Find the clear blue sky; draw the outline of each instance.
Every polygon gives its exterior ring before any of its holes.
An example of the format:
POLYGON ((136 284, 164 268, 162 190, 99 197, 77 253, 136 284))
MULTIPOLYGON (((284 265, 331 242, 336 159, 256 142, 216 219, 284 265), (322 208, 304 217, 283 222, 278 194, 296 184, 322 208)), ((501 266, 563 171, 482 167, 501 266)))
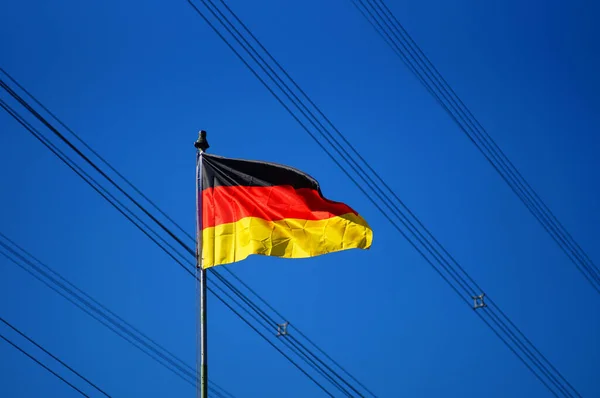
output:
MULTIPOLYGON (((349 203, 369 221, 375 232, 371 251, 351 251, 305 260, 283 260, 254 257, 230 267, 377 394, 383 397, 516 397, 549 396, 546 389, 458 298, 301 129, 185 1, 20 1, 1 5, 0 64, 189 231, 194 233, 194 142, 198 129, 208 130, 212 154, 275 161, 303 169, 319 180, 327 197, 349 203)), ((585 397, 600 396, 599 373, 600 298, 488 163, 347 0, 288 2, 231 0, 230 6, 351 142, 359 143, 362 153, 424 223, 535 344, 585 397)), ((423 1, 389 1, 388 5, 475 115, 595 262, 600 262, 599 113, 598 7, 590 1, 423 1)), ((195 359, 195 288, 192 280, 153 244, 2 111, 0 115, 2 194, 0 198, 0 230, 190 363, 195 359)), ((0 259, 0 314, 116 397, 193 397, 193 389, 4 259, 0 259)), ((319 390, 215 299, 209 301, 210 377, 239 397, 319 397, 319 390)), ((77 396, 71 390, 9 346, 0 342, 0 397, 77 396)))

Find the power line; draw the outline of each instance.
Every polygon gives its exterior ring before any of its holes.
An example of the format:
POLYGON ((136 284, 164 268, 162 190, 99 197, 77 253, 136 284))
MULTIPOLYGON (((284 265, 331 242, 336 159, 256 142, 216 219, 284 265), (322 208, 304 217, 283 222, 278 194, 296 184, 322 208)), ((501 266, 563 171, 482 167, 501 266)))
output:
MULTIPOLYGON (((382 184, 392 195, 395 201, 377 184, 357 159, 361 160, 376 179, 382 180, 361 156, 351 156, 348 152, 332 134, 295 94, 289 95, 290 89, 266 62, 248 42, 232 25, 212 1, 200 0, 205 7, 250 59, 246 59, 235 46, 192 1, 187 1, 192 7, 236 55, 253 74, 313 139, 367 197, 383 215, 413 246, 468 306, 471 297, 482 292, 473 288, 467 281, 473 281, 464 270, 448 253, 389 187, 386 183, 382 184), (307 124, 310 124, 333 149, 341 159, 336 158, 320 141, 307 124), (266 78, 250 65, 250 61, 256 63, 266 78), (397 224, 398 220, 411 236, 397 224), (267 77, 272 82, 273 86, 266 82, 267 77), (358 182, 354 175, 358 176, 362 183, 358 182), (403 207, 406 213, 401 210, 399 206, 403 207), (444 257, 443 252, 449 257, 444 257)), ((519 334, 510 329, 512 321, 508 323, 501 316, 493 317, 489 314, 494 307, 475 312, 555 396, 555 391, 548 383, 553 384, 560 393, 570 396, 560 379, 565 380, 562 376, 553 374, 543 360, 536 355, 537 349, 519 334)), ((353 152, 358 153, 328 119, 322 116, 353 152)), ((324 115, 310 99, 306 99, 316 110, 317 114, 324 115)), ((279 64, 273 61, 278 68, 283 69, 279 64)), ((302 90, 298 89, 302 95, 306 96, 302 90)), ((298 85, 292 80, 291 85, 298 85)), ((284 76, 290 76, 284 71, 284 76)))
MULTIPOLYGON (((112 200, 101 192, 94 184, 98 183, 86 173, 79 170, 77 165, 73 166, 72 161, 59 150, 44 139, 38 136, 40 133, 34 129, 20 117, 1 100, 0 101, 0 105, 25 127, 41 141, 70 167, 108 201, 148 236, 162 249, 184 268, 190 275, 194 276, 193 274, 186 265, 182 263, 170 253, 170 251, 151 237, 149 233, 144 230, 144 227, 149 228, 145 223, 143 227, 137 224, 132 218, 127 216, 125 212, 118 207, 124 205, 121 203, 115 204, 112 200), (93 182, 89 181, 88 178, 91 178, 93 182)), ((306 357, 304 353, 295 348, 292 343, 285 341, 284 344, 285 345, 303 359, 311 368, 315 369, 318 373, 323 374, 323 370, 319 368, 319 364, 315 365, 313 360, 309 357, 306 357)), ((329 375, 325 373, 324 376, 335 385, 339 388, 339 384, 329 375)), ((312 381, 322 388, 322 385, 309 376, 312 381)), ((298 368, 306 374, 304 370, 300 367, 298 368)), ((215 293, 218 297, 218 293, 211 291, 214 295, 215 293)), ((290 359, 287 355, 283 354, 286 358, 290 359)), ((293 364, 298 367, 296 363, 292 361, 293 364)), ((192 264, 188 263, 191 268, 192 264)), ((172 246, 169 247, 173 250, 172 246)), ((215 274, 216 271, 212 270, 215 274)), ((248 323, 244 318, 243 320, 248 323)), ((261 336, 265 337, 262 333, 261 336)), ((131 213, 130 209, 128 213, 131 213)), ((2 85, 1 80, 0 85, 2 85)))
POLYGON ((0 321, 31 343, 69 370, 87 383, 103 395, 110 398, 110 396, 103 390, 91 381, 84 376, 68 365, 63 361, 43 347, 17 328, 0 316, 0 321))
MULTIPOLYGON (((9 80, 25 93, 39 106, 46 112, 73 136, 79 142, 94 155, 138 194, 144 199, 156 210, 174 225, 174 226, 195 244, 195 238, 176 222, 153 201, 148 197, 134 184, 122 174, 103 157, 88 144, 75 132, 42 103, 37 98, 6 71, 0 67, 0 72, 7 76, 9 80)), ((266 305, 282 319, 286 318, 261 296, 252 289, 244 282, 232 271, 226 266, 224 270, 232 276, 252 293, 257 298, 266 305)), ((297 331, 323 354, 327 356, 331 361, 335 361, 313 342, 308 339, 298 328, 297 331)), ((357 380, 344 369, 342 368, 345 373, 360 384, 357 380)), ((336 365, 341 368, 341 366, 336 361, 336 365)), ((367 388, 361 384, 362 388, 367 388)))
POLYGON ((75 132, 69 127, 24 87, 6 71, 0 67, 0 72, 6 76, 14 84, 26 94, 39 106, 55 120, 75 138, 80 143, 103 163, 113 172, 138 194, 144 199, 156 210, 169 221, 178 229, 192 240, 195 239, 176 222, 163 211, 135 185, 115 168, 103 157, 89 145, 75 132))
MULTIPOLYGON (((348 396, 352 396, 346 387, 340 383, 344 384, 361 396, 361 394, 354 386, 334 371, 328 366, 315 354, 305 349, 310 355, 303 351, 293 336, 288 340, 286 334, 283 338, 283 344, 287 346, 299 356, 316 371, 324 377, 341 392, 348 396), (318 362, 316 362, 312 357, 316 358, 318 362)), ((216 272, 213 274, 227 287, 234 292, 239 299, 255 311, 263 321, 262 325, 268 329, 272 329, 277 327, 277 323, 247 297, 242 294, 238 289, 216 272)), ((229 297, 233 299, 229 294, 225 293, 229 297)), ((257 321, 261 322, 255 317, 257 321)))
MULTIPOLYGON (((76 286, 70 282, 59 273, 40 261, 29 252, 0 232, 0 236, 10 244, 0 241, 0 253, 9 260, 70 302, 117 335, 194 387, 195 387, 195 369, 179 358, 174 354, 76 286)), ((210 387, 216 388, 231 396, 227 391, 217 384, 211 381, 210 387)))
MULTIPOLYGON (((104 188, 92 177, 74 162, 52 143, 43 137, 38 130, 34 128, 29 123, 2 100, 0 98, 0 106, 8 113, 39 141, 89 185, 118 211, 146 235, 150 239, 157 245, 190 275, 194 276, 194 273, 175 256, 173 252, 182 257, 182 255, 167 242, 155 232, 149 228, 147 224, 144 222, 113 195, 104 188), (165 245, 171 248, 172 252, 166 249, 165 245), (148 231, 152 231, 151 235, 148 231)), ((4 84, 0 79, 0 88, 4 84)))
MULTIPOLYGON (((27 109, 47 127, 52 131, 73 150, 74 145, 67 140, 63 135, 57 132, 55 128, 48 123, 40 114, 36 112, 27 104, 12 90, 10 90, 6 84, 0 81, 0 85, 6 90, 22 105, 27 109)), ((124 211, 117 205, 124 206, 117 199, 118 205, 112 202, 111 200, 104 195, 92 184, 88 181, 85 181, 89 184, 118 210, 139 228, 164 251, 184 268, 186 268, 182 263, 173 257, 165 247, 160 244, 145 231, 144 228, 139 225, 123 212, 124 211)), ((50 114, 60 125, 64 127, 81 142, 84 142, 78 136, 44 106, 30 93, 11 76, 4 70, 0 69, 12 81, 28 95, 33 98, 33 100, 50 114)), ((341 369, 343 373, 348 375, 362 387, 372 395, 375 395, 370 391, 354 377, 345 369, 332 359, 329 355, 325 354, 327 359, 331 360, 333 365, 341 369)), ((185 246, 182 241, 176 238, 174 234, 170 231, 162 224, 152 217, 152 220, 156 222, 157 224, 180 244, 188 253, 192 253, 193 249, 185 246)), ((283 318, 280 313, 274 310, 274 308, 254 291, 252 290, 244 282, 244 286, 249 289, 257 297, 279 316, 283 318)), ((315 345, 315 343, 311 341, 295 327, 295 329, 302 336, 312 345, 316 347, 319 351, 325 353, 322 349, 315 345)), ((121 174, 117 172, 119 176, 125 180, 127 184, 133 187, 136 192, 140 191, 134 185, 121 174)), ((106 176, 106 174, 101 174, 108 179, 110 183, 123 193, 126 194, 115 182, 106 176)), ((98 170, 98 168, 89 158, 85 157, 83 159, 95 169, 98 170)), ((102 158, 94 151, 93 153, 97 155, 102 161, 108 165, 111 170, 116 170, 107 161, 102 158)), ((146 215, 151 216, 138 202, 134 204, 143 211, 146 215)), ((130 209, 126 211, 140 222, 141 220, 132 213, 130 209)), ((159 237, 159 239, 164 243, 172 250, 174 250, 172 246, 159 237)), ((152 201, 142 194, 144 198, 148 201, 155 207, 157 206, 152 201)), ((241 281, 231 270, 226 270, 239 281, 241 281)), ((76 151, 81 157, 83 154, 75 148, 76 151)), ((211 268, 212 273, 218 274, 219 273, 211 268)), ((75 170, 84 180, 87 179, 75 170)), ((190 234, 185 234, 192 240, 193 240, 190 234)), ((192 274, 191 270, 185 269, 188 273, 192 274)), ((349 383, 342 378, 343 382, 348 385, 349 383)), ((142 221, 141 223, 147 228, 148 226, 142 221)), ((86 148, 90 148, 88 144, 84 144, 86 148)), ((306 360, 310 366, 310 358, 306 360)), ((129 200, 134 200, 129 196, 127 196, 129 200)), ((159 236, 155 233, 154 231, 154 236, 159 236)), ((193 263, 189 265, 193 268, 193 263)), ((162 210, 158 209, 163 215, 162 210)), ((74 168, 67 163, 72 169, 74 168)), ((47 143, 43 143, 48 147, 47 143)), ((114 196, 110 195, 114 200, 114 196)), ((179 256, 183 257, 179 252, 179 256)), ((300 353, 301 357, 304 354, 300 353)), ((178 226, 180 230, 182 228, 178 226)), ((228 288, 233 288, 229 286, 228 288)))
POLYGON ((10 256, 5 250, 5 248, 0 248, 0 254, 19 267, 36 279, 61 296, 108 329, 147 355, 152 359, 166 368, 193 386, 195 385, 193 375, 191 379, 187 378, 175 368, 170 365, 165 361, 145 348, 130 337, 111 322, 107 321, 101 316, 97 314, 93 310, 88 308, 83 304, 79 302, 76 298, 71 297, 60 289, 37 274, 17 259, 10 256))
MULTIPOLYGON (((4 109, 20 123, 24 127, 83 179, 98 193, 130 221, 135 225, 185 270, 191 275, 195 277, 188 267, 173 255, 171 251, 174 251, 181 257, 183 256, 179 253, 167 242, 153 231, 136 215, 105 189, 92 177, 75 164, 59 149, 50 142, 44 139, 42 135, 4 102, 0 98, 0 106, 4 109), (157 239, 165 243, 171 250, 167 250, 164 245, 158 242, 157 239), (157 238, 151 236, 148 230, 154 233, 157 238)), ((171 365, 166 365, 154 356, 147 352, 136 343, 131 341, 129 337, 121 335, 119 331, 123 331, 123 327, 117 324, 117 330, 109 326, 103 321, 87 311, 89 315, 95 318, 148 355, 153 359, 157 361, 173 371, 172 366, 181 369, 180 365, 174 364, 172 360, 166 357, 160 352, 155 353, 171 365)), ((130 332, 125 330, 125 334, 130 336, 139 343, 151 349, 146 342, 142 341, 130 332)), ((192 369, 188 374, 192 381, 184 377, 182 378, 194 386, 195 373, 192 369)), ((178 376, 183 377, 180 373, 175 372, 178 376)), ((0 242, 0 246, 7 247, 0 242)), ((64 297, 71 301, 69 297, 64 297)))
POLYGON ((192 255, 195 255, 194 251, 185 245, 178 237, 143 206, 120 186, 109 176, 101 169, 87 156, 41 115, 30 105, 4 82, 0 78, 0 86, 6 91, 54 134, 72 150, 76 153, 97 172, 108 181, 147 216, 161 228, 165 232, 192 255))
MULTIPOLYGON (((332 398, 334 395, 318 381, 314 378, 295 361, 282 350, 278 347, 253 325, 236 310, 231 304, 226 301, 209 286, 206 288, 217 297, 217 299, 225 305, 266 341, 297 368, 323 391, 332 398)), ((231 300, 235 302, 235 299, 220 286, 214 286, 218 289, 231 300)), ((265 328, 265 324, 261 323, 256 316, 250 313, 248 309, 244 308, 237 302, 236 302, 244 311, 251 315, 254 320, 259 322, 265 328)), ((267 330, 268 326, 266 326, 267 330)))
MULTIPOLYGON (((333 364, 351 379, 359 386, 363 388, 363 390, 370 394, 371 396, 375 397, 375 394, 371 391, 351 374, 341 365, 331 357, 307 336, 299 329, 294 326, 292 323, 288 324, 288 328, 292 328, 303 338, 320 353, 333 364)), ((260 301, 264 303, 267 307, 282 319, 286 318, 282 315, 243 281, 227 267, 223 267, 223 270, 233 276, 234 278, 260 301)))
POLYGON ((517 196, 596 291, 600 294, 600 270, 548 207, 515 166, 488 133, 435 67, 382 0, 350 0, 381 37, 424 86, 483 155, 517 196))
POLYGON ((32 355, 27 352, 2 334, 0 332, 0 338, 22 353, 32 360, 37 364, 49 372, 54 376, 70 387, 81 395, 85 397, 90 398, 89 396, 77 387, 68 381, 63 377, 53 370, 44 364, 39 360, 32 355))

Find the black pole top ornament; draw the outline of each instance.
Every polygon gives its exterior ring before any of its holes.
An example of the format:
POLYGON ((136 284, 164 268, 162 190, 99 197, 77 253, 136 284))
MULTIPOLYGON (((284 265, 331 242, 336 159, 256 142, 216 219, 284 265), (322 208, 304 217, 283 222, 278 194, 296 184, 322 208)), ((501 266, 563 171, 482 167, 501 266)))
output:
POLYGON ((198 139, 194 145, 196 148, 204 152, 205 151, 210 147, 206 138, 206 131, 202 130, 199 132, 198 139))

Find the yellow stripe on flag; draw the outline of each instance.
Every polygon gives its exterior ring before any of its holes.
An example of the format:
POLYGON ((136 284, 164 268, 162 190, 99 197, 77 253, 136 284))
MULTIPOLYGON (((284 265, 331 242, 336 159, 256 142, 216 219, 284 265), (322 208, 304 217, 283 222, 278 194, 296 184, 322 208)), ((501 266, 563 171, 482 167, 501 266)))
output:
POLYGON ((370 247, 372 242, 372 231, 364 219, 357 215, 351 213, 320 220, 286 219, 275 221, 269 221, 255 217, 249 217, 243 218, 236 222, 229 223, 203 229, 202 233, 203 263, 203 268, 240 261, 253 254, 290 258, 302 258, 315 256, 337 251, 355 248, 366 249, 370 247))

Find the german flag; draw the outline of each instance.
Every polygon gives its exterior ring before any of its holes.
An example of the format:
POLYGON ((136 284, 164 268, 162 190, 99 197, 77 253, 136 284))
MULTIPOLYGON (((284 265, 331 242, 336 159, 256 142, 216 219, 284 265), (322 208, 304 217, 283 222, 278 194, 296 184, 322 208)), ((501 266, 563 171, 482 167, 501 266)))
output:
POLYGON ((202 268, 240 261, 252 254, 290 258, 305 258, 353 248, 368 249, 372 242, 372 231, 367 222, 346 204, 331 201, 323 197, 317 181, 301 171, 282 165, 264 162, 226 158, 202 153, 199 160, 201 173, 198 202, 202 255, 202 268))

